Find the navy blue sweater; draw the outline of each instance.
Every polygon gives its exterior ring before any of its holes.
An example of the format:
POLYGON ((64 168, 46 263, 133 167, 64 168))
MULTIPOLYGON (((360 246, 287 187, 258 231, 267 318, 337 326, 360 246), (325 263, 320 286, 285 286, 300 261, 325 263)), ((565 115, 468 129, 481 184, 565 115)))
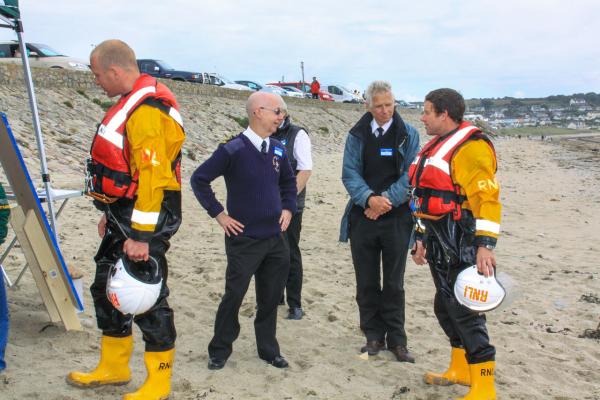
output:
POLYGON ((271 237, 281 232, 279 221, 283 209, 289 210, 292 214, 296 212, 296 180, 283 145, 278 141, 271 138, 268 154, 262 154, 257 150, 248 138, 241 134, 228 142, 219 146, 212 156, 199 166, 191 177, 191 185, 197 199, 213 219, 225 209, 217 199, 210 185, 213 180, 220 176, 224 176, 227 190, 227 205, 228 215, 245 225, 242 235, 259 239, 271 237))

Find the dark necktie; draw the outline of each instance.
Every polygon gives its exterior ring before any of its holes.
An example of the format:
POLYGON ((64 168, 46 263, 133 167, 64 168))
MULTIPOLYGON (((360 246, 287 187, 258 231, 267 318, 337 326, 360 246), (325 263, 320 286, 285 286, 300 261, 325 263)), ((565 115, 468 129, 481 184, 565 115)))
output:
POLYGON ((381 127, 379 127, 378 126, 377 131, 376 137, 379 137, 383 135, 384 131, 385 130, 381 127))
POLYGON ((263 140, 261 146, 261 153, 263 154, 267 154, 267 144, 266 140, 263 140))

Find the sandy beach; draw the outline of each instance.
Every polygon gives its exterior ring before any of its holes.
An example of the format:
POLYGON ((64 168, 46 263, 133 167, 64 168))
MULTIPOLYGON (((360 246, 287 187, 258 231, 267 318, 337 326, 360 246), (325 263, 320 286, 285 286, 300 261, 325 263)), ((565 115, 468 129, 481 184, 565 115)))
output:
MULTIPOLYGON (((184 222, 169 251, 171 303, 175 313, 178 334, 171 399, 193 400, 198 399, 446 399, 464 395, 468 389, 460 386, 434 387, 423 384, 422 377, 426 370, 443 370, 447 365, 450 347, 433 314, 434 287, 428 269, 408 261, 405 279, 407 344, 417 359, 416 364, 398 363, 388 351, 364 361, 358 355, 364 339, 358 327, 358 311, 355 300, 355 280, 349 245, 338 243, 339 222, 348 197, 340 179, 345 134, 364 111, 359 106, 325 109, 296 104, 289 106, 293 120, 309 129, 313 143, 314 169, 309 185, 301 241, 305 273, 303 300, 306 317, 299 321, 285 321, 286 307, 279 307, 278 335, 283 354, 291 364, 287 371, 270 367, 257 357, 253 326, 255 299, 252 284, 240 311, 241 332, 226 367, 218 372, 207 370, 207 346, 211 337, 215 314, 224 288, 225 255, 222 230, 197 203, 189 186, 189 176, 222 139, 243 129, 228 115, 243 116, 242 100, 180 96, 188 137, 184 150, 183 187, 184 222)), ((581 337, 585 330, 597 329, 600 318, 600 228, 600 157, 597 143, 507 139, 495 141, 503 206, 501 235, 497 250, 498 266, 519 284, 512 303, 487 315, 490 337, 497 350, 496 382, 499 399, 600 400, 600 339, 581 337)), ((79 390, 64 383, 67 371, 94 367, 98 356, 100 333, 96 327, 90 293, 85 290, 82 332, 65 332, 61 326, 49 325, 47 314, 30 273, 26 273, 19 287, 8 292, 11 315, 11 329, 7 354, 8 369, 0 375, 0 399, 43 399, 47 400, 116 399, 140 386, 145 377, 142 335, 134 328, 136 346, 132 361, 133 379, 127 386, 79 390)), ((73 89, 40 89, 38 95, 53 185, 59 188, 82 188, 83 159, 102 110, 73 89), (74 107, 63 106, 68 99, 74 107)), ((59 228, 62 250, 67 262, 83 270, 86 288, 92 283, 94 268, 92 258, 99 243, 96 224, 100 216, 86 197, 73 200, 60 217, 59 228)), ((25 98, 21 88, 0 87, 0 102, 21 142, 32 176, 40 176, 25 98)), ((17 248, 4 263, 10 275, 15 276, 25 261, 17 248)), ((427 140, 417 112, 400 113, 421 132, 422 143, 427 140)), ((216 182, 218 198, 224 200, 223 181, 216 182)), ((98 92, 88 92, 89 97, 102 97, 98 92)))

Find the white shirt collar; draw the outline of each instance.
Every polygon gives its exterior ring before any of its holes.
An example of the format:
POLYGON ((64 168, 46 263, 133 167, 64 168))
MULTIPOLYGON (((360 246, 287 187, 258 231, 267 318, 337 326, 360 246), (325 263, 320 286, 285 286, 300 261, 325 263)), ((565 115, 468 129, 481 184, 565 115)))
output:
POLYGON ((261 147, 263 140, 265 140, 267 144, 267 152, 269 151, 269 147, 270 143, 269 137, 268 137, 264 139, 261 137, 256 133, 249 127, 242 133, 242 134, 248 138, 259 152, 261 151, 261 147))
MULTIPOLYGON (((393 121, 393 118, 391 118, 391 119, 382 126, 381 126, 383 129, 383 134, 385 134, 387 132, 393 121)), ((373 118, 371 122, 372 133, 375 133, 379 127, 379 126, 375 119, 373 118)))

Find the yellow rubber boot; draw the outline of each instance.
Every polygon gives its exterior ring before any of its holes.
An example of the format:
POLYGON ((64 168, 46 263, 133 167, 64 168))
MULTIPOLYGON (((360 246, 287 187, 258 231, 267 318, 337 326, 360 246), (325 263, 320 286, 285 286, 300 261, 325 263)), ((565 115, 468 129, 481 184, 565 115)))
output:
POLYGON ((471 384, 471 389, 466 396, 458 399, 459 400, 496 400, 496 394, 494 382, 495 368, 495 361, 483 362, 485 363, 470 364, 471 384))
POLYGON ((171 379, 175 349, 163 352, 145 352, 144 359, 148 375, 144 383, 136 392, 127 394, 123 398, 123 400, 165 400, 169 398, 171 383, 171 379))
POLYGON ((466 359, 466 353, 464 349, 452 347, 450 363, 448 369, 443 373, 439 373, 427 372, 424 377, 424 381, 428 384, 446 386, 454 384, 469 386, 471 382, 470 376, 469 365, 466 359))
POLYGON ((73 386, 85 388, 91 388, 106 385, 122 385, 127 384, 130 380, 131 375, 129 367, 129 360, 133 350, 133 336, 121 337, 115 337, 103 336, 101 340, 101 349, 100 360, 96 369, 89 373, 79 372, 70 372, 66 378, 67 383, 73 386))

